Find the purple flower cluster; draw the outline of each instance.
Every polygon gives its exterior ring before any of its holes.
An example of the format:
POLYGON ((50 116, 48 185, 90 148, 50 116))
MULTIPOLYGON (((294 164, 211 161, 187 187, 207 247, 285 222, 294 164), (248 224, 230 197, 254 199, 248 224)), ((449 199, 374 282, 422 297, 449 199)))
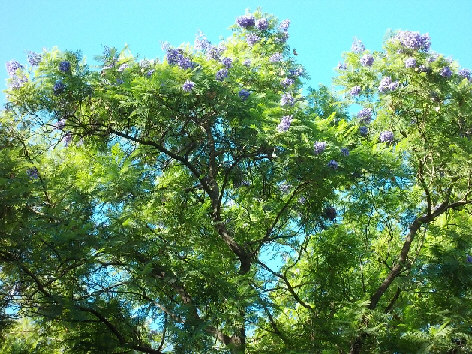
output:
POLYGON ((17 71, 17 70, 21 69, 20 70, 24 68, 19 62, 12 60, 13 61, 8 61, 6 64, 6 68, 9 75, 10 76, 12 77, 16 75, 17 71))
POLYGON ((189 80, 186 80, 184 84, 182 86, 183 91, 187 92, 191 92, 193 90, 195 83, 189 80))
POLYGON ((257 29, 261 30, 265 30, 269 27, 269 23, 267 19, 266 18, 263 18, 256 20, 255 25, 257 29))
POLYGON ((373 56, 369 54, 364 54, 360 59, 360 61, 361 65, 371 67, 374 61, 374 57, 373 56))
POLYGON ((69 61, 63 61, 59 63, 59 70, 62 72, 66 73, 70 72, 71 66, 71 65, 69 61))
POLYGON ((351 48, 351 51, 355 53, 359 54, 365 51, 365 47, 361 40, 354 38, 353 41, 351 48))
POLYGON ((62 141, 64 144, 66 148, 72 141, 72 136, 71 132, 68 132, 63 136, 62 141))
POLYGON ((335 170, 339 167, 338 163, 334 160, 330 160, 327 165, 328 167, 333 169, 335 170))
POLYGON ((431 40, 428 33, 422 35, 418 32, 410 31, 399 31, 395 38, 399 41, 402 46, 408 49, 421 50, 428 51, 431 44, 431 40))
POLYGON ((288 19, 283 20, 280 24, 279 27, 282 31, 287 31, 290 25, 290 20, 288 19))
POLYGON ((341 148, 341 154, 344 156, 349 156, 349 149, 345 148, 341 148))
POLYGON ((140 68, 145 69, 151 66, 151 62, 149 60, 145 59, 144 59, 139 62, 139 64, 140 68))
POLYGON ((129 64, 128 63, 124 63, 122 64, 121 64, 117 70, 119 72, 121 72, 128 68, 129 68, 129 64))
POLYGON ((281 83, 284 88, 286 88, 294 84, 294 79, 288 78, 284 78, 286 79, 283 79, 281 83))
POLYGON ((284 182, 279 185, 279 190, 283 193, 285 194, 289 192, 291 187, 293 187, 289 184, 284 182))
POLYGON ((54 124, 54 128, 58 130, 63 130, 63 127, 64 129, 66 123, 65 119, 61 119, 56 123, 54 124))
POLYGON ((39 178, 39 174, 38 174, 39 172, 36 167, 32 167, 34 168, 27 169, 27 171, 26 172, 30 179, 35 179, 39 178))
POLYGON ((250 92, 249 91, 245 89, 241 89, 239 92, 239 96, 243 101, 247 100, 250 94, 250 92))
POLYGON ((337 68, 339 70, 345 70, 347 69, 347 65, 344 63, 339 62, 337 68))
POLYGON ((196 50, 200 50, 204 51, 208 50, 211 46, 211 44, 206 37, 202 32, 200 32, 196 34, 196 37, 194 41, 194 47, 196 50))
POLYGON ((245 61, 244 59, 243 65, 249 67, 251 64, 251 60, 250 59, 246 59, 245 61))
POLYGON ((294 77, 298 77, 302 75, 303 75, 304 71, 303 67, 297 67, 299 68, 291 69, 289 71, 289 76, 294 77))
POLYGON ((372 109, 370 108, 362 108, 357 115, 358 118, 363 122, 368 125, 371 121, 372 115, 372 109))
POLYGON ((291 93, 284 93, 281 98, 280 103, 281 106, 283 106, 287 105, 292 106, 295 104, 295 100, 291 93))
POLYGON ((355 86, 350 90, 350 94, 353 96, 359 95, 361 91, 361 87, 359 86, 355 86))
POLYGON ((452 72, 450 68, 447 66, 443 67, 440 71, 440 75, 444 77, 448 78, 452 76, 452 72))
POLYGON ((227 77, 229 73, 227 69, 220 69, 216 74, 216 79, 220 81, 225 81, 223 80, 227 77))
POLYGON ((327 146, 327 143, 323 141, 318 141, 314 143, 314 150, 315 154, 320 154, 324 152, 327 146))
POLYGON ((36 66, 40 63, 42 58, 41 54, 36 53, 31 51, 29 51, 27 55, 28 61, 29 62, 31 66, 36 66))
POLYGON ((53 87, 53 91, 54 95, 58 95, 64 92, 64 91, 66 87, 64 83, 60 80, 57 80, 54 85, 53 87))
POLYGON ((416 66, 416 59, 412 57, 405 59, 404 63, 406 68, 415 68, 416 66))
POLYGON ((393 132, 389 131, 384 131, 380 133, 380 141, 383 142, 392 142, 394 138, 393 132))
POLYGON ((368 127, 364 126, 360 126, 362 127, 359 127, 359 134, 362 136, 367 136, 368 134, 368 127))
POLYGON ((459 75, 460 76, 464 78, 470 79, 471 73, 472 72, 468 69, 465 68, 461 69, 460 69, 458 73, 459 75))
POLYGON ((14 75, 11 79, 9 83, 9 86, 14 89, 18 89, 21 88, 24 84, 28 82, 28 78, 25 76, 24 75, 20 76, 14 75))
POLYGON ((283 32, 279 32, 276 38, 276 42, 280 43, 284 43, 288 40, 289 36, 288 32, 284 31, 283 32))
POLYGON ((151 77, 155 70, 156 69, 152 69, 150 70, 146 73, 146 77, 151 77))
POLYGON ((248 33, 246 36, 246 42, 251 46, 260 41, 260 37, 257 35, 253 33, 248 33))
POLYGON ((229 69, 230 68, 232 67, 233 59, 228 57, 226 57, 221 60, 221 61, 224 66, 229 69))
POLYGON ((388 91, 392 91, 396 90, 399 86, 399 83, 397 82, 392 82, 392 81, 391 77, 386 76, 381 79, 380 83, 378 88, 379 92, 384 93, 388 91))
POLYGON ((287 132, 290 127, 293 117, 292 115, 286 115, 288 116, 283 116, 278 126, 277 127, 277 131, 280 132, 287 132))
POLYGON ((169 48, 168 47, 166 56, 167 60, 170 65, 178 65, 183 69, 188 69, 193 68, 194 64, 189 58, 185 57, 182 49, 177 49, 169 48))
POLYGON ((246 14, 248 15, 241 16, 236 19, 236 23, 241 27, 244 28, 251 27, 255 25, 255 21, 254 17, 250 14, 246 14))
POLYGON ((212 59, 219 60, 222 54, 226 48, 224 46, 220 45, 216 46, 210 45, 206 50, 206 55, 208 60, 212 59))
POLYGON ((281 53, 277 52, 278 53, 275 53, 271 56, 269 58, 269 62, 275 63, 276 62, 281 62, 283 59, 283 57, 281 53))

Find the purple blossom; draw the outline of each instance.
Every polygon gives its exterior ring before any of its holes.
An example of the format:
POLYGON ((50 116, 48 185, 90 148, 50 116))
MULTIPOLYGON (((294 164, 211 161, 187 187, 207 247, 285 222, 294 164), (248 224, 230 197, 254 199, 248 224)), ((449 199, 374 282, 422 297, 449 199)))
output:
POLYGON ((472 256, 471 256, 467 254, 466 257, 466 259, 468 263, 472 263, 472 256))
POLYGON ((193 90, 195 83, 189 80, 186 80, 184 84, 182 85, 182 89, 186 92, 191 92, 193 90))
POLYGON ((447 77, 448 78, 452 76, 452 72, 450 68, 447 66, 443 67, 440 71, 440 75, 444 77, 447 77))
POLYGON ((283 79, 281 83, 284 88, 286 88, 294 84, 295 81, 293 79, 289 78, 284 78, 286 79, 283 79))
POLYGON ((196 34, 196 37, 194 41, 194 47, 196 50, 200 50, 204 51, 208 50, 211 46, 210 40, 209 42, 207 38, 202 32, 200 32, 196 34))
POLYGON ((244 59, 243 65, 249 67, 251 64, 251 60, 250 59, 246 59, 245 61, 244 59))
POLYGON ((327 147, 327 143, 323 141, 318 141, 314 143, 314 151, 316 155, 320 154, 325 151, 326 147, 327 147))
POLYGON ((216 79, 220 81, 224 81, 224 80, 228 75, 228 71, 225 67, 225 69, 220 69, 216 74, 216 79))
POLYGON ((239 92, 239 96, 243 101, 247 100, 250 94, 250 92, 249 91, 245 89, 241 89, 239 92))
POLYGON ((272 62, 273 63, 282 61, 283 57, 281 53, 277 52, 278 53, 274 53, 270 58, 269 56, 269 62, 272 62))
POLYGON ((372 116, 372 109, 370 108, 362 108, 357 115, 357 117, 361 119, 361 121, 367 124, 369 124, 371 120, 372 116))
POLYGON ((63 130, 64 126, 65 128, 66 120, 64 119, 60 119, 59 121, 54 124, 54 128, 58 130, 63 130))
POLYGON ((29 62, 31 66, 36 66, 40 63, 42 58, 41 54, 36 53, 31 51, 29 51, 27 55, 28 61, 29 62))
POLYGON ((246 36, 246 42, 251 46, 260 41, 260 37, 257 35, 253 33, 248 33, 246 36))
POLYGON ((337 162, 334 160, 330 160, 327 165, 328 167, 333 169, 335 170, 339 167, 338 162, 337 162))
POLYGON ((69 61, 63 61, 59 63, 59 70, 62 72, 66 73, 70 71, 71 67, 71 65, 69 61))
POLYGON ((344 147, 345 148, 341 148, 341 154, 344 156, 349 156, 349 152, 350 153, 348 149, 344 147))
POLYGON ((226 57, 221 60, 221 61, 224 66, 229 69, 230 68, 232 67, 233 60, 231 58, 227 57, 226 57))
POLYGON ((395 81, 397 82, 392 82, 389 86, 389 90, 392 91, 396 90, 399 86, 399 82, 395 81))
POLYGON ((298 77, 302 75, 303 75, 304 71, 302 67, 297 67, 299 68, 291 69, 289 71, 289 76, 294 77, 298 77))
POLYGON ((278 32, 277 39, 276 37, 276 42, 280 43, 284 43, 288 40, 289 36, 288 32, 278 32))
POLYGON ((385 78, 384 76, 381 80, 378 88, 379 92, 383 93, 388 91, 389 89, 390 91, 390 86, 392 83, 391 77, 387 76, 385 78))
POLYGON ((371 67, 374 61, 374 57, 373 56, 369 54, 364 54, 360 59, 360 61, 361 65, 371 67))
POLYGON ((241 16, 236 19, 236 22, 240 27, 245 28, 250 27, 255 25, 255 21, 254 17, 250 14, 246 14, 248 15, 241 16))
POLYGON ((289 192, 291 187, 293 187, 289 184, 284 182, 279 185, 279 190, 283 193, 285 194, 289 192))
POLYGON ((427 67, 424 65, 420 65, 418 68, 420 72, 427 72, 429 71, 427 67))
POLYGON ((177 65, 183 56, 183 50, 181 49, 168 48, 167 51, 166 55, 167 61, 170 65, 177 65))
POLYGON ((151 66, 151 62, 149 60, 145 59, 144 59, 139 62, 139 64, 140 68, 145 69, 151 66))
POLYGON ((359 86, 355 86, 350 90, 350 94, 353 96, 359 95, 361 91, 361 87, 359 86))
POLYGON ((124 63, 122 64, 121 64, 117 70, 117 71, 121 72, 128 68, 129 68, 129 64, 128 63, 124 63))
POLYGON ((147 77, 153 76, 151 75, 154 73, 155 69, 153 69, 149 70, 146 74, 147 77))
POLYGON ((339 70, 345 70, 347 69, 347 65, 344 63, 339 62, 337 68, 339 70))
POLYGON ((288 19, 283 20, 280 24, 279 27, 282 31, 287 31, 290 25, 290 20, 288 19))
POLYGON ((280 103, 281 106, 289 105, 292 106, 295 104, 295 100, 291 93, 284 93, 281 98, 280 103))
POLYGON ((359 54, 365 51, 365 47, 361 40, 360 40, 355 37, 353 40, 352 46, 351 47, 351 51, 355 53, 359 54))
POLYGON ((226 49, 222 46, 213 46, 211 45, 206 49, 207 59, 212 59, 219 60, 219 59, 224 51, 226 49))
POLYGON ((278 126, 277 127, 277 131, 280 132, 287 132, 290 127, 293 117, 292 115, 286 115, 288 116, 283 116, 278 126))
POLYGON ((72 136, 71 132, 68 132, 63 136, 62 141, 64 144, 66 148, 72 141, 72 136))
POLYGON ((53 91, 54 95, 58 95, 65 91, 66 86, 61 80, 57 80, 54 85, 53 87, 53 91))
POLYGON ((269 26, 268 20, 266 18, 262 18, 257 20, 256 19, 255 25, 257 29, 262 30, 266 30, 269 26))
POLYGON ((408 31, 399 31, 395 38, 399 41, 402 46, 408 49, 428 51, 431 44, 431 40, 428 33, 422 35, 418 32, 408 31))
POLYGON ((364 126, 360 126, 362 127, 359 127, 359 134, 362 136, 367 136, 368 134, 368 127, 364 126))
POLYGON ((28 175, 30 179, 38 179, 39 177, 39 172, 36 167, 32 167, 34 168, 27 169, 26 174, 28 175))
POLYGON ((14 89, 18 89, 22 87, 24 84, 28 82, 28 78, 24 75, 19 76, 15 75, 12 77, 11 78, 9 84, 10 88, 14 89))
POLYGON ((117 78, 116 80, 116 84, 119 85, 120 85, 124 83, 124 80, 120 78, 117 78))
POLYGON ((431 63, 435 61, 439 58, 439 54, 435 53, 432 53, 427 59, 427 61, 431 63))
POLYGON ((380 133, 380 141, 383 142, 392 142, 394 138, 393 132, 389 131, 384 131, 380 133))
POLYGON ((6 62, 6 68, 9 75, 9 76, 13 76, 16 74, 17 70, 25 68, 18 62, 13 60, 6 62))
POLYGON ((303 196, 302 196, 298 199, 298 203, 303 204, 305 204, 306 200, 307 199, 303 196))
POLYGON ((470 79, 471 73, 472 72, 468 69, 465 68, 461 69, 460 69, 458 73, 459 75, 460 76, 464 78, 470 79))
POLYGON ((405 62, 405 67, 408 68, 412 68, 416 67, 416 59, 412 57, 405 59, 404 64, 405 62))
POLYGON ((185 70, 193 68, 195 64, 188 58, 184 56, 183 55, 180 59, 179 57, 178 66, 185 70))

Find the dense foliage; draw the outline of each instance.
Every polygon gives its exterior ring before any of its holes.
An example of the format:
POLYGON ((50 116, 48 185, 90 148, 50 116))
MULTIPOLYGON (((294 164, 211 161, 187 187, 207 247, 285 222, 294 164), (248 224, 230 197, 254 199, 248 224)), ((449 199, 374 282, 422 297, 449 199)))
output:
POLYGON ((0 333, 3 353, 162 353, 231 353, 396 352, 458 353, 472 351, 472 289, 472 227, 470 211, 472 134, 470 70, 459 68, 456 62, 430 51, 430 36, 404 30, 388 35, 381 52, 371 52, 357 39, 338 67, 336 95, 325 87, 304 90, 302 81, 306 74, 287 44, 289 23, 259 11, 236 18, 232 37, 214 46, 200 32, 193 46, 165 47, 165 59, 137 59, 126 49, 105 48, 99 69, 89 68, 79 53, 55 50, 28 54, 28 65, 13 61, 6 64, 9 75, 8 102, 0 116, 0 265, 1 303, 0 333))

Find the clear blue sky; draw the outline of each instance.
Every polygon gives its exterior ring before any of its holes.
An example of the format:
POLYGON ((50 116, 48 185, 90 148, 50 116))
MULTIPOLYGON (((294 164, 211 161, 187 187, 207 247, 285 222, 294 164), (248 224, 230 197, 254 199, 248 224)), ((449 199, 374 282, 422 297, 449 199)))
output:
MULTIPOLYGON (((228 28, 238 16, 244 13, 246 8, 253 10, 260 6, 263 10, 274 14, 280 19, 291 19, 289 46, 297 49, 299 62, 305 66, 311 77, 309 84, 313 86, 322 83, 329 85, 342 52, 349 49, 354 35, 362 40, 368 49, 380 49, 383 37, 388 29, 412 30, 431 33, 433 50, 457 59, 462 66, 472 68, 472 0, 392 0, 388 1, 334 0, 271 0, 248 1, 214 0, 133 1, 77 0, 0 0, 0 63, 13 59, 26 63, 26 50, 40 51, 57 45, 60 49, 81 50, 90 62, 95 55, 101 54, 104 45, 115 46, 120 49, 127 43, 133 53, 148 58, 163 57, 160 41, 167 41, 176 46, 183 42, 193 43, 195 33, 201 29, 214 43, 222 36, 227 38, 230 34, 228 28)), ((0 69, 0 87, 5 88, 6 71, 4 67, 0 69)), ((0 102, 5 101, 1 94, 0 102)))

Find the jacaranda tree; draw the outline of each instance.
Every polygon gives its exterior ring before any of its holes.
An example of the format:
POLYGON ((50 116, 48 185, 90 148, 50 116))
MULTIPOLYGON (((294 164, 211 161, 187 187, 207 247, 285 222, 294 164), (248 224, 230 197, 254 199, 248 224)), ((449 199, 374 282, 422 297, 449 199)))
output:
POLYGON ((71 353, 209 353, 414 352, 464 352, 472 350, 471 314, 472 248, 470 208, 472 135, 470 71, 431 51, 429 36, 403 30, 389 35, 382 52, 369 52, 358 39, 338 67, 337 94, 325 87, 304 89, 305 70, 294 59, 287 42, 289 22, 258 11, 237 17, 231 38, 213 45, 199 32, 193 47, 164 45, 165 59, 137 59, 126 49, 105 48, 98 67, 89 67, 78 52, 53 50, 28 54, 28 64, 8 61, 9 87, 0 122, 0 263, 2 352, 71 353))

